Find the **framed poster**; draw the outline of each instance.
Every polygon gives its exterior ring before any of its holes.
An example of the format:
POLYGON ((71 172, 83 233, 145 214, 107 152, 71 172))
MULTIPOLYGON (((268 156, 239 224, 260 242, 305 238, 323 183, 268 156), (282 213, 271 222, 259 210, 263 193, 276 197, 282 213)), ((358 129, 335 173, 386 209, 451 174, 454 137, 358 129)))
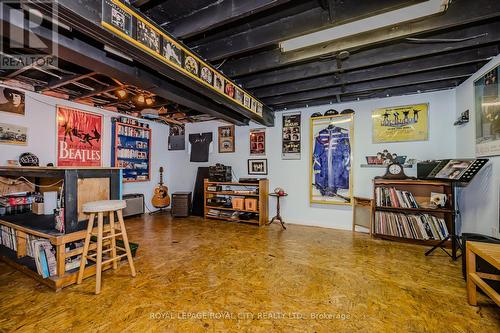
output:
POLYGON ((0 123, 0 144, 26 145, 27 145, 27 128, 25 127, 10 124, 0 123))
POLYGON ((24 92, 15 89, 4 87, 0 87, 0 112, 3 112, 20 115, 25 115, 25 96, 24 92))
POLYGON ((57 130, 57 166, 65 166, 98 167, 102 166, 102 141, 103 119, 102 115, 62 106, 57 106, 57 122, 56 126, 57 130))
POLYGON ((251 175, 268 175, 267 159, 249 159, 248 162, 248 174, 251 175))
POLYGON ((224 126, 218 127, 218 137, 219 153, 231 153, 235 152, 235 128, 234 124, 229 126, 224 126))
POLYGON ((266 135, 265 128, 261 129, 254 129, 250 130, 250 155, 265 155, 265 137, 266 135))
POLYGON ((137 23, 137 32, 136 30, 137 37, 137 41, 138 41, 145 46, 159 54, 160 54, 160 35, 149 25, 142 21, 138 20, 137 23))
POLYGON ((162 55, 171 62, 178 66, 182 66, 182 52, 180 48, 176 45, 173 43, 169 41, 164 39, 163 42, 163 50, 162 55))
POLYGON ((189 72, 197 76, 198 76, 199 68, 199 63, 194 57, 187 55, 185 55, 184 62, 184 69, 185 69, 189 72))
POLYGON ((474 82, 475 104, 475 116, 476 122, 475 126, 476 138, 476 157, 487 156, 493 156, 500 155, 500 93, 498 81, 500 74, 500 65, 494 69, 488 72, 474 82))
POLYGON ((354 133, 354 121, 353 114, 341 115, 310 118, 310 203, 351 205, 353 184, 352 179, 352 152, 354 133))
POLYGON ((428 114, 429 104, 418 104, 414 105, 410 105, 376 109, 372 112, 373 134, 373 143, 399 142, 414 141, 423 141, 428 140, 429 136, 428 123, 428 114))
POLYGON ((110 24, 121 32, 125 34, 130 37, 132 37, 132 15, 116 4, 109 0, 104 0, 102 3, 102 20, 110 24))
POLYGON ((295 113, 287 113, 283 114, 282 122, 283 126, 282 133, 282 159, 287 160, 296 160, 301 158, 301 115, 299 111, 295 113))

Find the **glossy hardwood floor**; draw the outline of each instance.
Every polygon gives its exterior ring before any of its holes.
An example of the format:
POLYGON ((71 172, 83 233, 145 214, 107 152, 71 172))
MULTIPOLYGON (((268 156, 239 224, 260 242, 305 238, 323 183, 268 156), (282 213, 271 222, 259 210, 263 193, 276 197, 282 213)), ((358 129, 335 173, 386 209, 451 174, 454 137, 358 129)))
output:
POLYGON ((91 278, 56 293, 0 262, 0 331, 55 332, 292 332, 500 332, 500 314, 498 308, 483 295, 479 295, 479 307, 469 306, 459 264, 452 262, 442 251, 431 257, 425 257, 423 247, 370 239, 367 235, 328 229, 291 225, 283 232, 278 225, 262 227, 194 218, 173 220, 166 216, 130 219, 126 221, 130 239, 140 244, 135 262, 138 275, 134 279, 130 277, 127 265, 122 265, 116 272, 108 271, 103 274, 103 289, 99 296, 93 295, 95 279, 91 278))

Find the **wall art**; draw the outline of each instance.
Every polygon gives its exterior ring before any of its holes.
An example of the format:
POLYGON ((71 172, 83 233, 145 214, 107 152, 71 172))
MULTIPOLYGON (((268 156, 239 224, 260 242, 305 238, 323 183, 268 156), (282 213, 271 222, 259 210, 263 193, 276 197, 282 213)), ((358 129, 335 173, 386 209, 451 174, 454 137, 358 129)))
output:
POLYGON ((372 112, 373 134, 373 142, 378 143, 416 141, 423 141, 428 140, 429 136, 428 124, 429 120, 428 116, 429 104, 417 104, 415 105, 410 105, 376 109, 372 112))

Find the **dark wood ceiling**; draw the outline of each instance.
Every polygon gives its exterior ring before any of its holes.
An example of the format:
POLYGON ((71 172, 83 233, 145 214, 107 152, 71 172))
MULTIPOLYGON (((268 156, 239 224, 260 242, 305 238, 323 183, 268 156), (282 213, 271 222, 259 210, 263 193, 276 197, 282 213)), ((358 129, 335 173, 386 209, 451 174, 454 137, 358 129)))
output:
POLYGON ((276 110, 302 106, 414 93, 452 88, 463 82, 490 59, 499 53, 500 35, 500 0, 453 0, 445 13, 395 27, 346 38, 341 41, 342 49, 349 52, 345 59, 338 56, 339 49, 330 51, 333 45, 325 44, 283 54, 279 48, 279 42, 287 39, 421 2, 424 0, 369 0, 365 1, 319 0, 300 1, 288 0, 209 0, 187 1, 155 0, 131 0, 134 6, 228 75, 276 110))

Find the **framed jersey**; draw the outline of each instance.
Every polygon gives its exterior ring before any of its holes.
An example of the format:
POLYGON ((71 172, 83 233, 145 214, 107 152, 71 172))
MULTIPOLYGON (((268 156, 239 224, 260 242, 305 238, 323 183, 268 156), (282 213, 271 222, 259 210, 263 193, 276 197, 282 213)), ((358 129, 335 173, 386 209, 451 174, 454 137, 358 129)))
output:
POLYGON ((310 204, 326 204, 351 205, 353 184, 352 181, 352 152, 354 132, 354 121, 353 114, 347 115, 340 115, 317 117, 310 118, 310 204))

